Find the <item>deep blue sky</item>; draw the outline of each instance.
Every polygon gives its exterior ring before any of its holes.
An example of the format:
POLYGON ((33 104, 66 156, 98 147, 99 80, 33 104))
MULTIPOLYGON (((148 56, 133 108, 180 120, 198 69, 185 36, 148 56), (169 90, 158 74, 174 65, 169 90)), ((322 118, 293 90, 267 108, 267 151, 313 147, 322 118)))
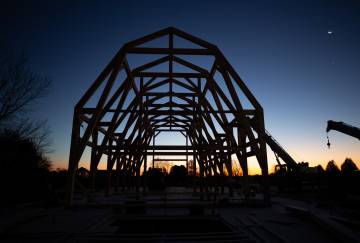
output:
MULTIPOLYGON (((331 159, 335 159, 339 165, 348 155, 360 164, 360 144, 356 139, 334 132, 329 135, 334 146, 330 151, 326 147, 326 121, 330 119, 343 121, 360 127, 359 91, 360 87, 360 4, 356 1, 224 1, 9 1, 2 4, 0 22, 1 31, 0 40, 2 54, 25 51, 34 70, 50 77, 53 81, 52 92, 45 98, 39 101, 31 116, 48 120, 52 133, 54 151, 51 157, 55 163, 54 167, 66 167, 68 156, 73 106, 117 51, 123 43, 169 26, 174 26, 217 45, 237 71, 264 108, 267 128, 297 161, 308 161, 313 164, 324 163, 331 159), (327 31, 333 32, 330 36, 327 31)), ((269 155, 272 163, 273 156, 269 155)))

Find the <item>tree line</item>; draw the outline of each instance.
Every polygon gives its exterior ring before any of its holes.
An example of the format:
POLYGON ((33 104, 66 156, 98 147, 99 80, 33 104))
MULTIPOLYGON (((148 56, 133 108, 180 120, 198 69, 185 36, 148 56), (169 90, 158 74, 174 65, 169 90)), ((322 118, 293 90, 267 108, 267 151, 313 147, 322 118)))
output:
POLYGON ((50 151, 51 144, 50 139, 50 131, 45 120, 31 119, 31 110, 36 107, 38 100, 48 94, 51 84, 51 80, 47 77, 32 71, 29 67, 28 59, 23 55, 14 58, 4 57, 0 61, 0 170, 0 185, 2 193, 2 197, 1 204, 11 204, 30 201, 39 200, 45 196, 47 192, 48 179, 51 162, 47 156, 50 151))
POLYGON ((330 173, 337 173, 350 174, 354 172, 355 171, 359 170, 357 166, 351 158, 346 158, 339 168, 334 160, 330 160, 327 164, 326 169, 325 167, 325 172, 330 173))

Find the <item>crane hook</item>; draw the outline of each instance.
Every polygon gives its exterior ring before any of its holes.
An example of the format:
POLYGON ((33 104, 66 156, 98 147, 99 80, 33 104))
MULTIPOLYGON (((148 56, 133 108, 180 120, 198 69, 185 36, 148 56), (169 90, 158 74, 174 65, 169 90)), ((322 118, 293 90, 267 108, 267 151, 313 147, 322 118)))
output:
POLYGON ((330 150, 331 143, 330 145, 330 143, 328 135, 327 136, 327 145, 330 150))

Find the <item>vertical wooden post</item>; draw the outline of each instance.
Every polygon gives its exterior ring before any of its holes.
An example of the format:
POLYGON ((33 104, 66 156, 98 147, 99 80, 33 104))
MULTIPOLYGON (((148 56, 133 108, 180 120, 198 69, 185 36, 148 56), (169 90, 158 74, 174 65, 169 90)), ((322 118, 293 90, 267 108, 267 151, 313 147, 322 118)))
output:
POLYGON ((96 183, 97 162, 97 155, 98 137, 98 132, 95 128, 92 134, 92 141, 91 154, 90 171, 91 187, 91 191, 93 192, 95 191, 96 183))
POLYGON ((262 172, 263 188, 264 202, 267 204, 271 203, 270 202, 269 185, 268 178, 268 163, 267 158, 266 143, 265 139, 266 133, 265 134, 264 116, 262 110, 257 112, 258 119, 257 120, 259 130, 258 139, 259 137, 260 151, 260 161, 259 161, 261 168, 262 172))
POLYGON ((196 191, 196 157, 194 154, 193 159, 193 190, 195 194, 196 191))
POLYGON ((224 175, 225 177, 224 172, 224 165, 222 162, 220 165, 220 177, 221 175, 220 179, 221 189, 221 194, 224 194, 224 175))
POLYGON ((69 159, 68 175, 67 188, 67 192, 66 205, 71 205, 73 201, 74 187, 75 182, 76 178, 76 173, 78 166, 79 159, 78 157, 79 153, 80 133, 80 128, 79 113, 77 107, 75 107, 74 111, 73 120, 73 124, 71 142, 70 152, 69 159))
POLYGON ((111 139, 109 139, 108 146, 107 163, 107 171, 106 173, 107 181, 106 185, 105 196, 109 196, 111 188, 111 177, 113 165, 112 160, 112 148, 113 140, 111 139))
POLYGON ((117 155, 116 162, 116 171, 115 186, 114 184, 115 188, 115 192, 117 193, 118 191, 120 176, 120 157, 121 156, 117 155))
POLYGON ((145 151, 144 163, 143 176, 143 192, 147 191, 146 190, 147 184, 147 151, 145 151))
POLYGON ((155 150, 154 149, 155 145, 155 141, 156 135, 154 132, 153 139, 153 148, 152 163, 152 167, 154 170, 155 166, 155 150))
POLYGON ((136 183, 135 187, 136 191, 136 197, 137 201, 139 199, 140 187, 141 182, 140 181, 141 177, 140 173, 141 165, 141 159, 140 155, 135 156, 136 160, 134 161, 136 161, 135 168, 135 175, 136 179, 135 183, 136 183))
POLYGON ((245 148, 246 140, 246 135, 244 132, 243 128, 239 127, 237 127, 238 135, 238 143, 241 147, 241 153, 242 155, 239 162, 241 166, 243 174, 243 184, 245 201, 248 201, 250 197, 248 171, 248 164, 246 154, 246 146, 245 148))
POLYGON ((200 199, 203 200, 204 198, 204 162, 202 152, 200 152, 199 159, 199 164, 200 180, 200 199))
POLYGON ((233 180, 232 182, 233 177, 232 179, 233 174, 232 167, 231 152, 230 153, 231 144, 229 147, 229 150, 227 154, 227 158, 229 166, 228 165, 229 171, 228 175, 229 181, 228 179, 229 195, 232 196, 233 196, 233 189, 232 184, 233 180))
POLYGON ((186 133, 186 168, 187 174, 189 174, 188 165, 188 136, 186 133))

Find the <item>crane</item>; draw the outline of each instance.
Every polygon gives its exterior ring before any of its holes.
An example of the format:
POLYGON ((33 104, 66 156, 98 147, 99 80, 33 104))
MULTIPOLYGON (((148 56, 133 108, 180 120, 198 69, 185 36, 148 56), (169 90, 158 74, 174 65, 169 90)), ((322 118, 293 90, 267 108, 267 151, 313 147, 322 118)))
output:
POLYGON ((275 172, 277 175, 274 179, 274 185, 277 185, 280 191, 285 189, 290 190, 300 190, 304 179, 303 175, 307 173, 308 169, 308 163, 303 162, 297 163, 287 152, 275 139, 267 130, 266 132, 265 141, 270 148, 274 152, 277 163, 275 167, 275 172), (280 164, 280 157, 286 164, 280 164))
MULTIPOLYGON (((360 129, 356 127, 350 125, 343 122, 337 122, 332 120, 328 120, 327 125, 326 131, 327 133, 331 130, 335 130, 348 135, 359 139, 360 141, 360 129)), ((330 149, 330 144, 328 136, 328 142, 327 144, 330 149)))
POLYGON ((286 169, 289 171, 294 171, 298 169, 298 164, 286 151, 271 135, 267 130, 266 132, 265 141, 273 151, 275 155, 278 164, 277 166, 280 170, 284 170, 285 166, 280 164, 279 157, 285 162, 286 166, 286 169))

